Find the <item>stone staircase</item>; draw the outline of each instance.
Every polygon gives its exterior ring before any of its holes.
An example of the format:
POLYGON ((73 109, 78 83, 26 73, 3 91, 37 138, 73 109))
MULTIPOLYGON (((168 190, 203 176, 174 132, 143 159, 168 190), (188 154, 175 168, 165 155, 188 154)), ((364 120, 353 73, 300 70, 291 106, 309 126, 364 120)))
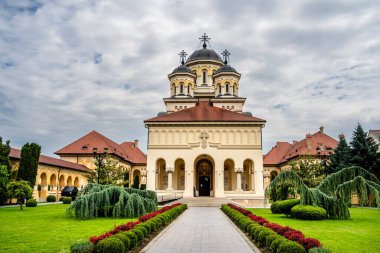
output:
POLYGON ((221 207, 221 205, 230 202, 230 200, 226 198, 203 197, 202 197, 194 197, 190 198, 183 198, 173 202, 172 202, 167 205, 170 205, 174 203, 182 203, 186 204, 190 207, 221 207))

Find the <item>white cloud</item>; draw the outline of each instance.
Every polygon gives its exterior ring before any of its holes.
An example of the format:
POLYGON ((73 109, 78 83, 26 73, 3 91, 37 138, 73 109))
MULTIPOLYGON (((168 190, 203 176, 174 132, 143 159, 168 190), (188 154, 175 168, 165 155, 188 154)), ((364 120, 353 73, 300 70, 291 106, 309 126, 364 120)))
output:
POLYGON ((146 142, 147 135, 143 120, 154 116, 165 108, 161 98, 169 95, 169 87, 166 75, 178 65, 177 53, 184 48, 190 54, 198 44, 197 38, 205 31, 210 35, 213 48, 219 53, 226 47, 231 51, 231 64, 242 74, 240 95, 247 97, 246 110, 268 121, 264 131, 264 149, 268 150, 278 140, 302 139, 306 133, 316 131, 320 125, 325 125, 327 133, 335 137, 342 131, 349 137, 357 122, 361 122, 366 129, 379 128, 380 61, 379 4, 375 1, 297 1, 290 3, 282 1, 97 1, 83 0, 79 1, 3 1, 0 6, 0 135, 18 147, 29 140, 42 144, 44 153, 51 154, 58 149, 94 129, 119 142, 139 138, 143 147, 146 142))

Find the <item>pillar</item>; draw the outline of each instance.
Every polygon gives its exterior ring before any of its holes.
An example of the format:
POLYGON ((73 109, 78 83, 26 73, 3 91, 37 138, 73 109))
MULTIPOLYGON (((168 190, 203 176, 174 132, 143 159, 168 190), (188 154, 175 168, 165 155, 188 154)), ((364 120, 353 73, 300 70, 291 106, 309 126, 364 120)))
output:
POLYGON ((173 175, 174 169, 173 167, 168 167, 167 166, 166 171, 168 175, 168 186, 166 190, 171 191, 173 190, 172 184, 173 178, 172 179, 173 175))
POLYGON ((218 198, 222 198, 225 197, 224 192, 224 162, 221 160, 217 160, 216 158, 215 163, 215 172, 214 176, 215 180, 214 189, 214 197, 218 198))
POLYGON ((186 159, 185 162, 185 189, 183 195, 183 197, 193 197, 194 195, 194 176, 193 161, 186 159))
POLYGON ((237 174, 236 173, 237 177, 237 186, 236 191, 242 191, 241 184, 241 173, 243 173, 244 169, 242 168, 235 168, 235 171, 237 174))

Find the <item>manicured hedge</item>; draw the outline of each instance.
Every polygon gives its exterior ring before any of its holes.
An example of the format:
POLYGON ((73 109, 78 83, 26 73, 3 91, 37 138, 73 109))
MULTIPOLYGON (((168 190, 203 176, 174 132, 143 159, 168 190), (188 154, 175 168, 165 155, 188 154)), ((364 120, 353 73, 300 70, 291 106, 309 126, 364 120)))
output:
POLYGON ((298 219, 311 220, 321 220, 326 218, 327 217, 327 213, 325 209, 321 207, 314 206, 308 205, 295 205, 291 210, 291 216, 298 219))
POLYGON ((173 205, 162 208, 159 213, 155 211, 151 213, 146 215, 140 220, 147 220, 142 222, 141 221, 131 222, 121 225, 117 226, 113 229, 104 234, 98 236, 94 236, 89 239, 90 243, 95 246, 95 252, 98 252, 98 250, 109 250, 100 252, 119 252, 121 249, 119 242, 116 246, 110 246, 107 240, 112 238, 114 242, 116 240, 121 242, 123 246, 125 251, 134 249, 143 239, 149 237, 150 234, 156 230, 162 228, 171 222, 187 209, 187 204, 173 204, 173 205), (98 245, 101 243, 100 247, 98 245))
POLYGON ((27 200, 25 204, 27 208, 28 207, 36 207, 37 205, 37 200, 33 199, 28 199, 30 200, 27 200))
POLYGON ((277 205, 278 208, 280 212, 287 215, 291 215, 291 209, 296 205, 300 204, 300 199, 289 199, 287 200, 279 201, 277 205))
POLYGON ((253 214, 247 210, 232 204, 222 205, 221 209, 241 230, 246 232, 253 241, 260 247, 266 247, 272 252, 276 252, 283 253, 292 252, 296 253, 301 252, 305 252, 311 248, 316 247, 320 247, 321 245, 319 241, 313 238, 305 238, 301 231, 298 231, 286 226, 282 226, 278 224, 271 223, 264 218, 253 214), (281 246, 281 250, 277 249, 281 246))
POLYGON ((310 253, 331 253, 331 251, 326 248, 322 248, 314 247, 316 248, 312 248, 307 252, 310 253))
POLYGON ((100 242, 96 244, 95 248, 95 252, 98 253, 123 253, 126 251, 123 242, 117 238, 112 236, 100 241, 100 242))
POLYGON ((56 202, 56 196, 52 195, 48 195, 47 198, 47 202, 56 202))
POLYGON ((272 213, 275 214, 280 214, 281 212, 279 208, 278 207, 279 201, 275 201, 277 202, 272 203, 270 208, 272 213))
POLYGON ((63 204, 71 204, 72 200, 72 198, 70 197, 64 197, 62 198, 63 204))
POLYGON ((71 251, 71 253, 92 253, 94 250, 94 246, 91 242, 87 241, 81 241, 73 244, 70 249, 71 251))

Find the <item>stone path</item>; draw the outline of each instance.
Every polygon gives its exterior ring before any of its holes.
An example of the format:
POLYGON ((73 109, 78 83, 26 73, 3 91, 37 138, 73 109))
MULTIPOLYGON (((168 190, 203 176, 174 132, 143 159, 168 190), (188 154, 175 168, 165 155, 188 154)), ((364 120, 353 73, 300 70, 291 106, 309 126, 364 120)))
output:
POLYGON ((260 252, 245 236, 227 217, 219 208, 213 207, 190 207, 171 224, 164 230, 141 251, 145 253, 186 253, 195 252, 199 253, 203 252, 218 253, 235 253, 260 252))

